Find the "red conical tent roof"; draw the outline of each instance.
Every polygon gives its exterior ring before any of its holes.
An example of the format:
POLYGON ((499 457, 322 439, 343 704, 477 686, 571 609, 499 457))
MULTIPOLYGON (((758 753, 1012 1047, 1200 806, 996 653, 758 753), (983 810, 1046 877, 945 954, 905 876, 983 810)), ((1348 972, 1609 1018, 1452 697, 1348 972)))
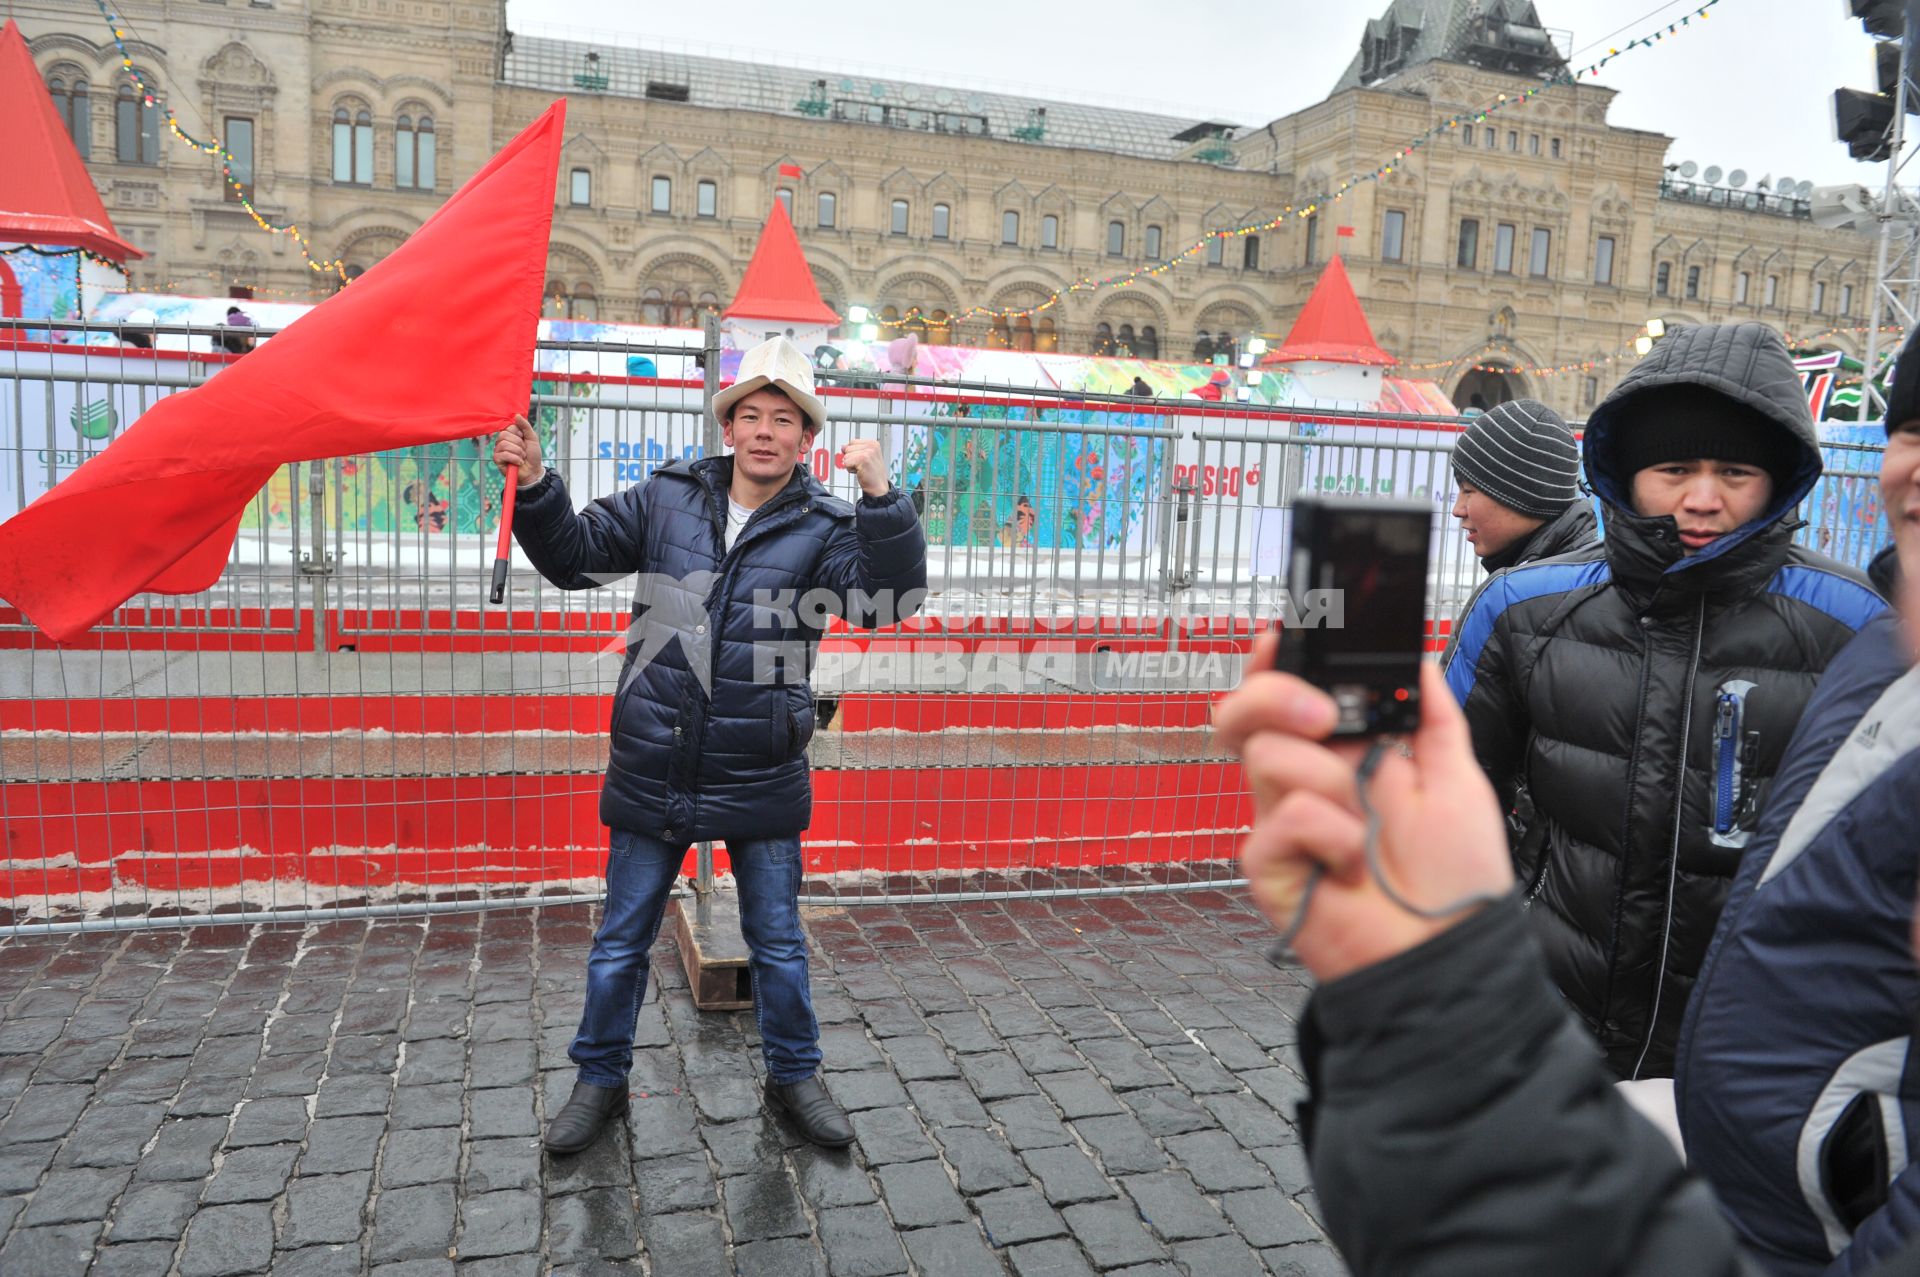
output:
POLYGON ((1336 254, 1330 261, 1281 347, 1261 360, 1264 365, 1308 361, 1390 366, 1397 361, 1378 347, 1340 257, 1336 254))
POLYGON ((776 198, 738 292, 722 317, 766 320, 809 325, 834 325, 840 322, 839 315, 823 303, 783 203, 776 198))
POLYGON ((0 172, 0 241, 84 247, 118 262, 146 255, 119 237, 43 81, 17 25, 9 18, 0 29, 0 172))

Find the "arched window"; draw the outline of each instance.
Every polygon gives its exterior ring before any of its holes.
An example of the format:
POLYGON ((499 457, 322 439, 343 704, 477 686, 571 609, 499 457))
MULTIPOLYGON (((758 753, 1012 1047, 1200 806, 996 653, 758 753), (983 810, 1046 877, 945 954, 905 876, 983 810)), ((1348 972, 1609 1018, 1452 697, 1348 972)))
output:
POLYGON ((1013 210, 1005 210, 1002 217, 1001 239, 1002 245, 1017 245, 1019 241, 1019 230, 1020 216, 1018 212, 1013 210))
POLYGON ((1058 337, 1055 323, 1052 318, 1043 316, 1036 325, 1036 350, 1042 352, 1056 352, 1058 348, 1058 337))
POLYGON ((1008 319, 1003 315, 996 315, 992 320, 987 343, 988 347, 1002 349, 1011 348, 1012 342, 1011 331, 1008 319))
POLYGON ((83 160, 91 159, 91 114, 90 87, 87 80, 76 76, 70 81, 61 76, 53 76, 48 81, 49 93, 78 153, 83 160))
POLYGON ((1656 267, 1656 276, 1655 291, 1657 295, 1664 296, 1669 295, 1671 283, 1671 263, 1663 262, 1656 267))
POLYGON ((564 282, 556 279, 548 282, 545 291, 545 303, 543 309, 544 316, 551 319, 567 317, 569 305, 568 291, 564 282))
POLYGON ((1201 332, 1196 339, 1193 355, 1194 362, 1204 364, 1211 363, 1214 353, 1213 342, 1208 334, 1201 332))
POLYGON ((592 321, 598 318, 597 298, 591 285, 583 281, 575 287, 569 311, 569 317, 576 320, 592 321))
POLYGON ((1215 333, 1213 344, 1213 352, 1215 356, 1224 355, 1230 364, 1234 361, 1237 351, 1236 343, 1225 331, 1215 333))
POLYGON ((1160 356, 1158 335, 1156 327, 1152 325, 1146 325, 1140 331, 1135 351, 1136 355, 1143 360, 1158 360, 1160 356))
POLYGON ((1122 357, 1133 357, 1136 352, 1136 334, 1132 324, 1122 324, 1118 332, 1115 353, 1122 357))
POLYGON ((434 124, 431 116, 423 115, 417 118, 402 113, 396 120, 394 145, 395 159, 395 184, 397 188, 432 190, 436 183, 436 165, 434 124))
POLYGON ((1048 214, 1042 217, 1041 230, 1041 249, 1058 249, 1059 219, 1057 215, 1048 214))
POLYGON ((944 309, 936 309, 931 314, 926 339, 929 344, 940 345, 953 345, 953 325, 948 312, 944 309))
POLYGON ((717 315, 721 312, 721 306, 718 298, 713 292, 704 290, 700 293, 697 305, 702 312, 717 315))
POLYGON ((371 113, 363 108, 351 114, 345 106, 336 109, 333 119, 333 181, 340 184, 371 185, 373 178, 373 133, 371 113))
POLYGON ((890 341, 901 335, 899 309, 893 305, 887 305, 882 308, 879 318, 879 339, 890 341))
POLYGON ((415 135, 416 161, 415 172, 417 189, 433 190, 437 183, 437 136, 433 119, 423 114, 417 121, 415 135))
POLYGON ((690 327, 693 319, 693 305, 690 292, 684 288, 676 288, 672 294, 669 309, 669 325, 675 327, 690 327))
POLYGON ((644 290, 641 306, 641 320, 643 324, 655 326, 665 326, 667 322, 667 311, 664 296, 661 289, 656 286, 649 286, 644 290))
POLYGON ((396 118, 394 140, 394 171, 396 188, 409 189, 414 186, 414 175, 413 120, 410 115, 403 113, 396 118))
POLYGON ((1124 254, 1125 242, 1125 226, 1122 221, 1110 221, 1107 230, 1106 253, 1111 256, 1120 256, 1124 254))
MULTIPOLYGON (((791 188, 781 187, 776 190, 776 197, 791 220, 793 205, 793 192, 791 188)), ((708 211, 701 214, 705 216, 713 216, 712 212, 708 211)), ((707 186, 711 187, 710 182, 707 186)))
POLYGON ((1096 325, 1093 342, 1092 353, 1098 356, 1107 356, 1113 354, 1115 347, 1114 335, 1111 326, 1104 321, 1096 325))
POLYGON ((1686 297, 1690 300, 1697 300, 1700 296, 1702 269, 1699 265, 1688 266, 1686 282, 1686 297))
POLYGON ((1013 348, 1022 351, 1033 351, 1036 344, 1032 321, 1029 316, 1021 316, 1015 322, 1013 328, 1013 348))
POLYGON ((131 84, 123 84, 119 87, 116 105, 116 150, 119 163, 154 164, 158 162, 159 109, 136 93, 131 84))
POLYGON ((817 208, 817 223, 820 228, 829 229, 836 227, 837 207, 837 199, 834 193, 823 192, 818 195, 817 208))

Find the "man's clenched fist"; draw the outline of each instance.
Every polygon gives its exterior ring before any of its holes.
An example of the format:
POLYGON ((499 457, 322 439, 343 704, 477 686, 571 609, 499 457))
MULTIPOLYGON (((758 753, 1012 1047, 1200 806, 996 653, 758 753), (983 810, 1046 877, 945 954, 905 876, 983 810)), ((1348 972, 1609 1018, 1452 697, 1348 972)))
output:
POLYGON ((879 442, 871 439, 853 439, 843 446, 836 458, 837 465, 855 476, 865 495, 876 497, 885 495, 891 487, 879 442))

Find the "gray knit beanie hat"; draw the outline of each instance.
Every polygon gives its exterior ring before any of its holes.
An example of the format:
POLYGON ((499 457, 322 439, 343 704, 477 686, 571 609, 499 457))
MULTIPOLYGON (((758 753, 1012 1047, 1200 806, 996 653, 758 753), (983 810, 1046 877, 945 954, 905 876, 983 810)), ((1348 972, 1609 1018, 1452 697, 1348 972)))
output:
POLYGON ((1475 418, 1452 452, 1452 465, 1457 479, 1468 484, 1515 511, 1537 518, 1556 518, 1578 499, 1579 448, 1567 423, 1552 409, 1532 399, 1508 401, 1475 418))

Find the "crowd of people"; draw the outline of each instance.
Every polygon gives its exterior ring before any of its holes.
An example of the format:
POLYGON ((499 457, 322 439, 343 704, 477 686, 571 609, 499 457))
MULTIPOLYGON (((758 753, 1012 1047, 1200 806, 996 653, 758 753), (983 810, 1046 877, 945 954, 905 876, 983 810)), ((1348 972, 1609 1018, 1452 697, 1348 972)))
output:
MULTIPOLYGON (((1336 716, 1327 695, 1273 669, 1278 635, 1256 642, 1247 679, 1217 709, 1219 738, 1243 759, 1256 813, 1242 856, 1253 894, 1318 981, 1299 1043, 1312 1093, 1298 1114, 1328 1228, 1356 1274, 1920 1274, 1920 1174, 1907 1153, 1920 1127, 1920 1059, 1910 1059, 1920 995, 1920 497, 1920 338, 1901 353, 1891 387, 1880 488, 1893 542, 1865 575, 1794 544, 1795 510, 1823 470, 1817 434, 1785 344, 1762 324, 1677 328, 1594 410, 1581 439, 1545 405, 1519 400, 1475 417, 1452 454, 1459 520, 1489 574, 1459 620, 1443 664, 1425 669, 1420 732, 1399 751, 1328 741, 1336 716)), ((577 1154, 622 1116, 649 951, 689 844, 725 841, 737 881, 771 1106, 825 1147, 851 1143, 852 1125, 826 1089, 797 904, 813 719, 804 658, 764 669, 766 650, 812 651, 824 622, 763 605, 783 591, 830 592, 852 625, 890 625, 920 605, 927 551, 913 496, 892 486, 877 442, 853 439, 836 455, 863 495, 844 502, 800 464, 826 419, 806 356, 778 337, 744 355, 738 380, 713 399, 730 454, 667 464, 642 484, 576 509, 524 418, 496 438, 494 459, 518 479, 514 534, 546 580, 572 590, 638 577, 601 807, 611 833, 607 905, 589 957, 572 1095, 544 1132, 549 1152, 577 1154)))
POLYGON ((1312 1096, 1300 1116, 1331 1233, 1356 1273, 1846 1275, 1920 1273, 1920 1175, 1907 1150, 1920 1129, 1920 1058, 1910 1059, 1920 1001, 1920 473, 1920 338, 1901 352, 1890 387, 1880 488, 1892 542, 1865 576, 1794 544, 1795 510, 1823 470, 1816 432, 1784 342, 1761 324, 1677 328, 1594 410, 1581 440, 1543 404, 1510 402, 1476 418, 1454 451, 1458 517, 1490 575, 1460 618, 1443 665, 1426 671, 1418 736, 1361 772, 1359 746, 1327 743, 1336 716, 1326 695, 1272 669, 1276 636, 1257 643, 1245 682, 1217 710, 1220 738, 1243 758, 1257 813, 1242 856, 1254 896, 1319 982, 1301 1031, 1312 1096))

